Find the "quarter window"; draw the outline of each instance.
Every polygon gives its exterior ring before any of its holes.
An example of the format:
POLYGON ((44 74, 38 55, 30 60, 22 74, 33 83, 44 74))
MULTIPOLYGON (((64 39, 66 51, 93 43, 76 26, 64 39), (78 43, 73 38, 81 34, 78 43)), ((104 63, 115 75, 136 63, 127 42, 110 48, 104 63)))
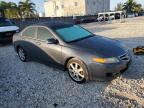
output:
POLYGON ((27 29, 22 33, 22 36, 25 36, 33 38, 35 37, 36 29, 36 27, 31 27, 27 29))
POLYGON ((48 30, 48 29, 41 27, 39 27, 37 33, 37 38, 41 40, 45 40, 49 39, 53 37, 52 35, 48 30))

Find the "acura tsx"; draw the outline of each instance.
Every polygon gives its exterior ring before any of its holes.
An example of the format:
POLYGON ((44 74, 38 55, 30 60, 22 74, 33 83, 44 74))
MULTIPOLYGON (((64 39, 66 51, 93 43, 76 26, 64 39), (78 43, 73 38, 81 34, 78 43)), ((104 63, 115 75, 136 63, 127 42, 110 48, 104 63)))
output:
POLYGON ((102 78, 102 79, 113 78, 118 75, 119 75, 125 71, 129 66, 131 59, 128 49, 124 44, 119 41, 100 36, 98 36, 94 34, 80 26, 69 23, 56 21, 51 21, 49 22, 41 23, 29 26, 23 30, 21 32, 14 35, 13 40, 14 48, 18 55, 21 61, 25 62, 31 60, 38 60, 44 63, 45 62, 49 64, 49 65, 53 64, 55 66, 59 66, 63 67, 72 79, 73 80, 78 83, 82 83, 88 80, 92 80, 102 78))

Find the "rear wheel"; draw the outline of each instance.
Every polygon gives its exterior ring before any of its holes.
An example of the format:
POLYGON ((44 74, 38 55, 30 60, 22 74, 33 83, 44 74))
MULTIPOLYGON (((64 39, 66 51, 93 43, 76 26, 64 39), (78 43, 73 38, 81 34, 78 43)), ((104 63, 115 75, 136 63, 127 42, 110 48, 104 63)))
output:
POLYGON ((72 79, 73 80, 78 83, 83 83, 87 81, 88 79, 88 73, 87 69, 85 65, 82 61, 79 60, 74 58, 74 59, 69 60, 67 64, 67 67, 69 75, 72 79))
POLYGON ((17 51, 19 57, 22 62, 26 62, 27 60, 27 55, 23 48, 19 47, 17 51))

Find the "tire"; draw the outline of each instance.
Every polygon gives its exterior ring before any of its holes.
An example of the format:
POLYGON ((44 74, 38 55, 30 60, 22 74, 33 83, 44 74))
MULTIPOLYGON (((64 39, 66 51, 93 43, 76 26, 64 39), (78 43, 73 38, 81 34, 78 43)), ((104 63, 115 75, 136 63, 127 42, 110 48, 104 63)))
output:
POLYGON ((81 61, 75 58, 71 59, 70 59, 67 64, 67 67, 68 73, 72 80, 78 83, 83 83, 87 81, 88 79, 88 71, 86 65, 81 61))
POLYGON ((28 59, 27 60, 27 55, 25 51, 22 47, 19 47, 17 51, 17 53, 19 57, 22 62, 26 62, 28 59))

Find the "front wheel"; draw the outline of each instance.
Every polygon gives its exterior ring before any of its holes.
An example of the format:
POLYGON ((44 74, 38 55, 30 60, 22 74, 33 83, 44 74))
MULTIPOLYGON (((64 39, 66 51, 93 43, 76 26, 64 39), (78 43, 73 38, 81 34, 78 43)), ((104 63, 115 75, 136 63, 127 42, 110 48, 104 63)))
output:
POLYGON ((17 51, 19 57, 22 62, 26 62, 27 60, 27 55, 23 48, 19 47, 17 51))
POLYGON ((85 65, 82 61, 79 60, 74 58, 74 59, 69 60, 67 64, 67 67, 69 75, 72 79, 74 81, 78 83, 83 83, 87 81, 88 79, 88 73, 87 69, 85 65))

